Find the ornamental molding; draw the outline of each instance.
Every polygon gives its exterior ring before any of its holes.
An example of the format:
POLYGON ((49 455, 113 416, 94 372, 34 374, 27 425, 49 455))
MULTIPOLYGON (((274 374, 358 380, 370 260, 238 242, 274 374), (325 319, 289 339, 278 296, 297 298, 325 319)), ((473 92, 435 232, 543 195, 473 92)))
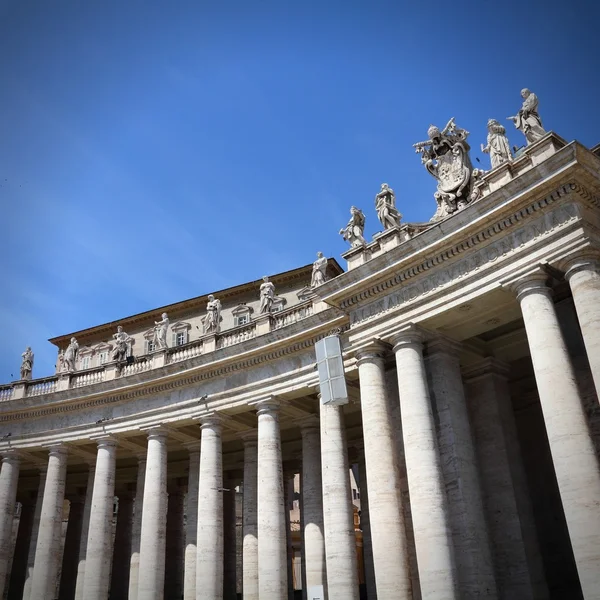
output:
POLYGON ((357 305, 368 299, 390 290, 407 281, 460 256, 487 241, 510 229, 533 214, 541 211, 570 193, 574 192, 589 204, 600 207, 600 197, 593 195, 583 186, 575 182, 569 182, 560 186, 546 196, 514 212, 510 215, 498 220, 484 229, 476 233, 416 265, 405 269, 395 275, 341 301, 340 308, 344 310, 355 309, 357 305))

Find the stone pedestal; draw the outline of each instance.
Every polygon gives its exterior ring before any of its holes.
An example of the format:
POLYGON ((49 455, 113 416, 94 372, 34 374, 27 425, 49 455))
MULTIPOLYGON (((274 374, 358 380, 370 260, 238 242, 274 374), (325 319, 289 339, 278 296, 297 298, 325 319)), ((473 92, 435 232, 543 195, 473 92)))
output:
POLYGON ((281 445, 279 422, 279 403, 274 399, 268 399, 257 404, 258 424, 258 464, 257 468, 258 486, 258 550, 259 596, 260 600, 282 600, 288 596, 287 577, 287 560, 281 445))
POLYGON ((186 517, 186 535, 184 565, 184 600, 196 600, 196 577, 197 543, 198 502, 199 467, 200 463, 200 447, 198 442, 188 446, 189 454, 189 465, 187 494, 186 517))
POLYGON ((50 448, 48 466, 35 556, 30 599, 35 600, 50 600, 55 595, 61 552, 62 514, 65 490, 67 459, 67 451, 64 446, 58 445, 50 448))
POLYGON ((431 406, 422 352, 421 335, 413 329, 392 337, 397 367, 405 456, 412 512, 413 525, 422 597, 428 600, 459 599, 451 533, 449 525, 449 516, 436 434, 436 428, 431 406))
POLYGON ((513 285, 521 306, 543 414, 561 498, 583 594, 587 598, 599 598, 600 582, 600 477, 597 457, 593 445, 570 357, 560 330, 550 290, 545 284, 546 274, 535 274, 513 285))
POLYGON ((152 357, 152 368, 154 369, 162 367, 167 363, 167 359, 168 349, 160 349, 153 352, 152 357))
POLYGON ((342 598, 346 600, 359 600, 359 591, 353 509, 350 484, 346 437, 342 406, 320 405, 321 454, 325 542, 327 577, 327 597, 331 600, 342 598))
POLYGON ((223 600, 223 478, 222 465, 222 426, 220 418, 217 414, 201 418, 201 443, 199 477, 196 579, 197 598, 202 596, 212 600, 223 600))
POLYGON ((399 466, 387 395, 385 379, 384 349, 379 345, 373 345, 356 353, 359 372, 364 445, 369 503, 369 518, 374 568, 378 600, 404 599, 409 600, 412 596, 400 484, 399 466))
POLYGON ((257 511, 257 432, 251 432, 243 436, 244 442, 243 504, 243 540, 242 544, 243 600, 259 600, 258 589, 258 534, 257 511))
POLYGON ((132 522, 131 545, 130 563, 129 588, 128 600, 137 600, 139 583, 139 571, 140 551, 144 493, 146 468, 146 457, 138 457, 138 466, 135 495, 133 519, 132 522))
POLYGON ((141 530, 137 600, 162 600, 164 588, 167 503, 167 433, 162 427, 153 427, 148 432, 148 445, 144 487, 141 530))
POLYGON ((84 600, 106 600, 109 594, 113 544, 112 522, 114 498, 116 458, 116 442, 110 438, 99 439, 92 499, 86 556, 86 564, 84 586, 84 600))
POLYGON ((18 455, 14 452, 10 451, 2 454, 2 462, 0 474, 0 598, 2 597, 5 588, 5 584, 8 580, 7 576, 9 563, 11 561, 12 547, 11 543, 13 527, 13 521, 15 510, 20 463, 18 455))
POLYGON ((84 590, 86 557, 89 528, 89 523, 95 474, 95 466, 90 466, 88 475, 82 519, 82 527, 80 537, 75 593, 75 600, 84 600, 83 594, 84 590))
POLYGON ((271 320, 272 318, 270 313, 264 313, 266 314, 261 314, 257 316, 255 320, 256 324, 256 334, 257 336, 265 334, 271 332, 271 320))

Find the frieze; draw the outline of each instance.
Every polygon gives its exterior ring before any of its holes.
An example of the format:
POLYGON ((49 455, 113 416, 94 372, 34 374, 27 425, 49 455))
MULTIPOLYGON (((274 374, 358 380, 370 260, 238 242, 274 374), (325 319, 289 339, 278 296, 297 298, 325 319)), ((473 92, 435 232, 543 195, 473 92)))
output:
POLYGON ((405 285, 396 291, 377 301, 357 309, 351 313, 351 322, 352 326, 374 318, 379 315, 457 282, 484 268, 533 241, 548 234, 569 222, 578 218, 577 207, 573 204, 566 204, 544 214, 534 221, 513 231, 501 239, 473 252, 468 256, 459 261, 410 285, 405 285))

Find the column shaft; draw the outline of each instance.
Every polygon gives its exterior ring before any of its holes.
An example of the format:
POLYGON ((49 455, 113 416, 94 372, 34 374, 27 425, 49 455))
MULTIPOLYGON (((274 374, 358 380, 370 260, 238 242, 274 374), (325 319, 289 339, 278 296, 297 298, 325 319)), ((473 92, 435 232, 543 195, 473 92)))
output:
POLYGON ((367 476, 365 459, 364 447, 359 450, 360 452, 358 459, 358 484, 360 492, 360 521, 362 533, 364 576, 368 600, 378 600, 373 557, 372 539, 370 523, 369 504, 367 476))
POLYGON ((323 506, 327 579, 327 597, 331 600, 342 598, 346 600, 359 600, 359 589, 356 550, 356 538, 354 530, 354 517, 350 484, 346 437, 342 406, 320 405, 320 424, 323 506))
POLYGON ((119 494, 118 501, 118 508, 114 544, 113 560, 110 591, 110 600, 128 600, 129 581, 130 571, 131 541, 133 509, 133 498, 128 494, 119 494))
POLYGON ((243 584, 243 600, 259 600, 258 589, 258 544, 257 521, 257 441, 256 432, 246 436, 244 440, 243 511, 243 531, 242 554, 243 584))
POLYGON ((14 554, 13 563, 9 579, 8 590, 8 600, 21 600, 26 576, 29 545, 32 533, 35 511, 35 495, 32 499, 29 495, 22 500, 21 512, 14 554))
POLYGON ((184 555, 184 496, 176 481, 168 494, 167 530, 166 533, 166 561, 164 594, 165 600, 179 600, 183 597, 184 555))
POLYGON ((201 432, 201 446, 199 476, 197 547, 196 584, 198 600, 223 600, 223 490, 222 453, 221 424, 219 417, 213 416, 202 419, 201 432))
POLYGON ((224 531, 224 600, 237 600, 237 589, 236 564, 237 560, 236 549, 236 501, 235 482, 230 480, 225 482, 224 486, 228 491, 223 491, 224 531))
POLYGON ((164 591, 167 502, 167 457, 166 432, 158 427, 149 430, 142 513, 137 600, 162 600, 164 591))
POLYGON ((89 525, 84 586, 84 600, 106 600, 109 594, 113 544, 112 529, 116 460, 116 444, 114 440, 104 439, 98 441, 98 448, 89 525))
POLYGON ((138 457, 138 466, 132 525, 130 562, 129 587, 128 600, 137 600, 139 583, 139 569, 143 505, 145 481, 146 469, 146 457, 138 457))
POLYGON ((77 579, 78 559, 84 508, 84 499, 79 497, 74 497, 70 499, 70 504, 67 528, 64 547, 61 574, 61 578, 59 596, 59 600, 74 600, 77 579))
POLYGON ((284 470, 283 474, 284 494, 284 510, 286 533, 286 559, 287 571, 288 593, 288 600, 294 600, 293 564, 293 547, 291 529, 291 520, 290 513, 293 502, 294 488, 294 480, 295 474, 284 470))
POLYGON ((13 549, 11 544, 19 473, 19 458, 14 452, 10 452, 2 456, 2 464, 0 474, 0 598, 2 598, 4 593, 5 587, 8 581, 8 568, 13 549))
POLYGON ((544 284, 545 275, 522 282, 516 287, 521 306, 544 419, 560 493, 581 585, 586 600, 600 598, 600 496, 600 471, 573 369, 559 325, 550 291, 544 284))
POLYGON ((89 529, 89 522, 91 510, 95 472, 95 466, 90 466, 87 483, 85 499, 83 511, 78 558, 78 563, 76 579, 75 596, 75 600, 83 600, 84 596, 83 597, 85 578, 86 555, 89 529))
POLYGON ((404 443, 405 458, 411 503, 415 542, 422 597, 428 600, 459 599, 456 583, 456 575, 445 488, 443 482, 435 425, 427 383, 420 336, 417 332, 411 331, 394 338, 404 443))
POLYGON ((281 445, 279 424, 278 403, 274 401, 264 401, 257 406, 258 420, 258 567, 259 575, 259 600, 282 600, 288 596, 287 577, 287 560, 281 445))
POLYGON ((318 419, 304 424, 301 428, 302 440, 302 460, 301 483, 302 504, 301 509, 303 529, 303 559, 307 591, 313 592, 308 598, 316 597, 325 600, 326 574, 325 549, 323 515, 322 479, 321 470, 321 446, 318 419))
POLYGON ((65 448, 61 446, 55 446, 50 449, 48 466, 35 556, 30 600, 51 600, 55 595, 60 558, 62 527, 62 515, 66 481, 67 453, 65 448))
POLYGON ((197 543, 198 502, 199 467, 200 459, 199 444, 189 448, 189 464, 187 498, 186 513, 186 540, 184 564, 184 600, 196 600, 196 577, 197 543))

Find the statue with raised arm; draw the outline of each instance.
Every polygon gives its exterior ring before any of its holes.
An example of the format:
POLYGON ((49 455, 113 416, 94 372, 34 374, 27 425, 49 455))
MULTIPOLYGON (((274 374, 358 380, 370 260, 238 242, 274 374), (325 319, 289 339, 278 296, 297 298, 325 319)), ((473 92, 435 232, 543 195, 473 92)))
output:
POLYGON ((342 229, 339 232, 346 241, 349 242, 352 248, 357 247, 366 246, 367 243, 364 237, 365 217, 361 210, 352 205, 350 211, 351 217, 346 226, 342 229))
POLYGON ((470 147, 466 140, 470 132, 456 126, 453 117, 440 132, 437 126, 431 125, 428 130, 428 140, 414 144, 415 151, 421 154, 422 163, 430 174, 437 180, 437 189, 434 196, 438 205, 435 214, 430 221, 437 221, 444 218, 465 207, 469 201, 472 186, 471 175, 473 169, 469 155, 470 147))
POLYGON ((482 152, 489 154, 492 169, 504 163, 512 160, 512 155, 505 128, 496 119, 489 119, 487 125, 488 131, 487 142, 486 146, 481 145, 482 152))
POLYGON ((112 360, 120 362, 125 361, 127 357, 131 355, 131 345, 133 338, 123 331, 123 327, 119 325, 117 331, 113 336, 116 344, 112 356, 112 360))
POLYGON ((387 183, 382 183, 380 192, 375 196, 375 205, 378 217, 385 231, 386 230, 392 228, 399 227, 402 216, 396 208, 395 199, 395 195, 393 191, 388 185, 387 183))
POLYGON ((69 344, 66 349, 64 353, 63 360, 63 371, 70 372, 75 370, 75 363, 77 358, 79 347, 78 343, 75 337, 72 337, 69 344))
POLYGON ((204 319, 204 333, 208 334, 211 333, 218 333, 220 329, 221 300, 216 299, 211 293, 208 297, 207 309, 207 313, 204 319))
POLYGON ((22 355, 22 363, 20 369, 20 376, 21 380, 30 380, 32 377, 32 372, 34 360, 34 355, 30 347, 27 347, 25 351, 22 355))
POLYGON ((156 349, 163 349, 167 348, 167 334, 169 325, 169 321, 167 313, 162 313, 161 317, 161 321, 155 322, 154 331, 154 341, 156 349))
POLYGON ((512 120, 516 128, 524 134, 527 141, 527 146, 542 138, 547 133, 543 128, 541 119, 538 112, 538 106, 539 102, 536 95, 526 88, 521 91, 521 95, 524 100, 521 109, 516 116, 508 117, 508 120, 512 120))
POLYGON ((273 283, 269 280, 268 276, 263 276, 263 282, 260 287, 260 306, 259 313, 262 314, 270 313, 272 308, 273 303, 275 299, 275 287, 273 283))
POLYGON ((317 252, 317 260, 313 264, 313 266, 310 286, 314 288, 321 285, 325 282, 326 278, 326 268, 327 270, 328 259, 324 256, 322 252, 317 252))

